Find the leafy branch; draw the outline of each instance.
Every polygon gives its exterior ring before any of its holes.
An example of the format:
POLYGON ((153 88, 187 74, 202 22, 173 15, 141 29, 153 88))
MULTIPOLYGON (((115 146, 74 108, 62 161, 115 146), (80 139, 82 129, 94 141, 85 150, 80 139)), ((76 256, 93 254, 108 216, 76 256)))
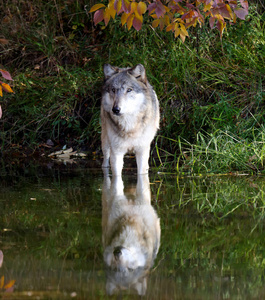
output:
POLYGON ((116 16, 121 15, 120 19, 122 26, 127 25, 128 31, 133 27, 138 31, 140 30, 144 21, 143 15, 148 14, 153 20, 151 25, 155 28, 159 26, 160 30, 172 31, 175 37, 180 37, 183 43, 188 35, 188 27, 195 27, 199 24, 200 28, 208 18, 211 29, 217 28, 221 37, 226 26, 227 22, 234 24, 237 18, 244 19, 248 13, 248 1, 246 0, 188 0, 164 0, 140 1, 138 2, 134 0, 109 0, 108 4, 98 3, 93 6, 89 11, 94 14, 93 20, 95 25, 103 21, 104 21, 106 27, 112 17, 113 21, 116 17, 116 16))

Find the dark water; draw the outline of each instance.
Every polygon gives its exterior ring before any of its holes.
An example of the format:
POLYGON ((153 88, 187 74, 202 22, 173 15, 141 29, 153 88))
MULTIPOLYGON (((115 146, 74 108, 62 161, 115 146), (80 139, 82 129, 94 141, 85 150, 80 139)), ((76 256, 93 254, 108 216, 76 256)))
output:
POLYGON ((138 293, 145 299, 265 299, 265 230, 264 226, 265 204, 265 181, 263 177, 236 176, 218 176, 184 177, 152 173, 148 176, 138 177, 134 174, 135 170, 126 170, 122 179, 115 179, 104 177, 100 168, 87 168, 68 165, 59 167, 52 165, 44 166, 30 165, 19 168, 2 164, 0 176, 0 248, 4 256, 0 274, 0 299, 139 299, 138 293))

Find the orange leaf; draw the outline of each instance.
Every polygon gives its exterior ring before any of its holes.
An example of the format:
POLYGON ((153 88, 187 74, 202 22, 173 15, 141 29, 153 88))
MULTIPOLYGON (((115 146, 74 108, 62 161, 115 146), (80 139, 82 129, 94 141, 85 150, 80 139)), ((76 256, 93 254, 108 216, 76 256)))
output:
POLYGON ((101 3, 93 5, 89 12, 91 13, 96 11, 101 8, 105 7, 105 5, 101 3))
POLYGON ((168 32, 172 30, 174 25, 173 24, 169 24, 166 28, 166 32, 168 32))
POLYGON ((0 96, 3 97, 3 93, 1 83, 0 86, 0 96))
POLYGON ((10 93, 14 93, 10 86, 8 84, 1 82, 0 83, 2 86, 2 87, 5 91, 10 93))
POLYGON ((12 287, 13 287, 14 283, 15 285, 15 280, 12 280, 8 282, 4 287, 4 289, 8 289, 12 287))
POLYGON ((4 285, 4 277, 3 275, 0 279, 0 289, 2 289, 4 285))

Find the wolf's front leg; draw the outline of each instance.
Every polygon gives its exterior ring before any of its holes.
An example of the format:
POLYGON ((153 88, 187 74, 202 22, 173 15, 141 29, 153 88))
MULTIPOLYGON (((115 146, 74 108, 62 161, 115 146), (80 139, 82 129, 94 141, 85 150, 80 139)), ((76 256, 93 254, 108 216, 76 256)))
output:
POLYGON ((137 173, 138 175, 143 174, 148 174, 149 166, 148 162, 149 158, 149 155, 150 147, 145 147, 147 148, 142 148, 136 151, 136 155, 137 169, 137 173))
POLYGON ((124 153, 120 152, 117 153, 113 151, 111 151, 110 158, 111 168, 113 177, 114 176, 120 176, 122 175, 123 161, 124 153))

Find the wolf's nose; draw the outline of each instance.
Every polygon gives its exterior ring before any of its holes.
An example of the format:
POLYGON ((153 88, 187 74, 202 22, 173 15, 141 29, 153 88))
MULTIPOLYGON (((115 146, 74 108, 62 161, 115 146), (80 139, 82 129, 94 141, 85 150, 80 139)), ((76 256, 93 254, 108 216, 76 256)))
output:
POLYGON ((120 107, 116 106, 115 105, 112 109, 113 113, 117 115, 120 113, 120 107))
POLYGON ((116 260, 119 259, 122 254, 122 247, 115 247, 113 253, 116 260))

